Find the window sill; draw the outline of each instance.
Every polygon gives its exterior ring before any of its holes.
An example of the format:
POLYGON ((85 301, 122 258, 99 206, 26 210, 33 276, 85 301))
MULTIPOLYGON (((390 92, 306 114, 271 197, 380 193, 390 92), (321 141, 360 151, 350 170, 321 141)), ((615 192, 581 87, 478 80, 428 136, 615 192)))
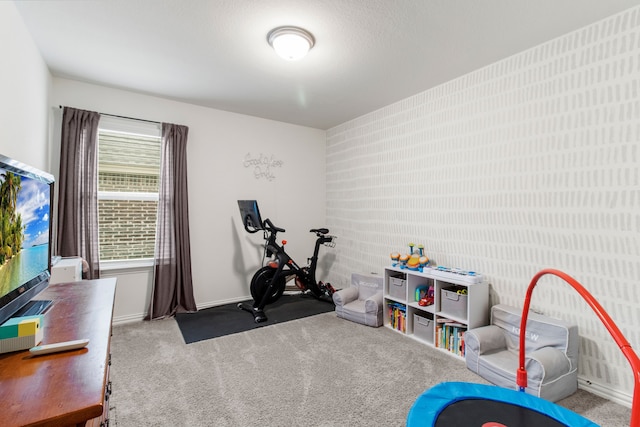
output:
POLYGON ((152 268, 154 264, 152 257, 147 259, 120 260, 100 261, 100 270, 103 271, 127 270, 138 269, 145 269, 152 268))

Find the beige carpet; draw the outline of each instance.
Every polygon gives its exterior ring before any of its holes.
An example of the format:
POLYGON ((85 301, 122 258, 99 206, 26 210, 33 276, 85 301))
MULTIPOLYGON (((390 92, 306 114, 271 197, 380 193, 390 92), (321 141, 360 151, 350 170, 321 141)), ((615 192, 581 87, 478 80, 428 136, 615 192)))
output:
MULTIPOLYGON (((487 382, 466 369, 463 361, 421 344, 386 328, 371 328, 337 318, 333 312, 187 345, 183 341, 177 323, 172 319, 121 325, 113 327, 111 377, 113 385, 111 424, 119 427, 170 426, 403 426, 408 412, 415 398, 432 385, 445 381, 487 382)), ((562 401, 562 405, 605 427, 628 426, 631 410, 580 390, 572 396, 562 401)))

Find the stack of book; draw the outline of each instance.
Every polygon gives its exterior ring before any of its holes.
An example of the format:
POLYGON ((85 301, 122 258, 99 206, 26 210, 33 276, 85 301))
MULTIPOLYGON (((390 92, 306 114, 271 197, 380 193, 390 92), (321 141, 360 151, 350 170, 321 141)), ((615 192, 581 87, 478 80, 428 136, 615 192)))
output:
POLYGON ((392 328, 402 332, 406 332, 406 306, 402 304, 388 303, 389 324, 392 328))
POLYGON ((465 348, 464 335, 467 329, 466 325, 455 322, 444 318, 439 318, 436 327, 436 332, 435 341, 436 347, 444 349, 459 356, 464 357, 465 353, 465 348))

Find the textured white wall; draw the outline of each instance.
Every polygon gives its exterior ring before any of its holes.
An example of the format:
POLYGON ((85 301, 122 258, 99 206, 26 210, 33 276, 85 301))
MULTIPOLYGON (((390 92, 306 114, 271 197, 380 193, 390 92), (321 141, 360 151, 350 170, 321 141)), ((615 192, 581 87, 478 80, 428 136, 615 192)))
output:
MULTIPOLYGON (((473 270, 486 274, 492 286, 492 303, 501 302, 521 307, 526 289, 533 275, 542 268, 557 268, 575 277, 602 303, 635 347, 640 347, 640 298, 638 294, 640 266, 640 8, 634 8, 327 131, 327 224, 339 237, 336 260, 330 275, 334 283, 344 285, 351 271, 383 271, 391 251, 408 251, 407 242, 424 243, 427 253, 437 264, 473 270)), ((547 314, 578 322, 582 338, 580 374, 583 383, 626 401, 634 389, 632 372, 623 356, 589 307, 563 281, 547 276, 536 289, 531 306, 547 314)))

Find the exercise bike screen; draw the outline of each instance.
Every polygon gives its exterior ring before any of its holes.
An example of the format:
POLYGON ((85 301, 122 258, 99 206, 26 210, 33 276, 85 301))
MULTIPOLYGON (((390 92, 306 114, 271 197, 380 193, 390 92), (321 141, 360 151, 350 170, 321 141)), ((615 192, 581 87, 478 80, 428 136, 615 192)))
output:
POLYGON ((257 202, 256 200, 238 200, 238 205, 243 223, 244 228, 249 232, 255 232, 263 229, 263 224, 257 202))

